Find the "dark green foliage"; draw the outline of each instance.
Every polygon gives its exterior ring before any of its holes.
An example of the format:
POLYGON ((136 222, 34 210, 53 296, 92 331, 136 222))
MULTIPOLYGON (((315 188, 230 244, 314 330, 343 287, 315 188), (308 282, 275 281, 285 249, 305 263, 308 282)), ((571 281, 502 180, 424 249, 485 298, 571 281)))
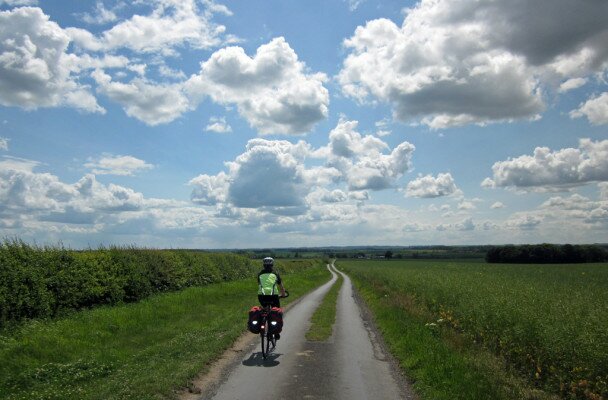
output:
POLYGON ((75 310, 106 304, 112 305, 123 302, 133 302, 145 298, 154 293, 179 290, 187 287, 245 278, 254 275, 258 268, 248 258, 237 255, 175 250, 159 250, 111 247, 85 251, 74 251, 59 247, 43 247, 33 246, 17 240, 0 242, 0 329, 25 319, 50 318, 75 310))
POLYGON ((486 261, 490 263, 549 263, 553 264, 562 263, 587 263, 608 261, 608 250, 596 245, 573 245, 567 244, 563 245, 543 244, 537 245, 519 245, 521 246, 510 245, 490 248, 486 255, 486 261))

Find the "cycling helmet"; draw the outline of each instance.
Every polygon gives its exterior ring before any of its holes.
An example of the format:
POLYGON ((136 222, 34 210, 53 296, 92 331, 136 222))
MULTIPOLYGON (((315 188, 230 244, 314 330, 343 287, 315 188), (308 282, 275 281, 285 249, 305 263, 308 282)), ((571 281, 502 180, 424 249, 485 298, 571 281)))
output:
POLYGON ((270 269, 273 267, 274 263, 274 261, 272 257, 267 257, 263 259, 263 265, 265 269, 270 269))

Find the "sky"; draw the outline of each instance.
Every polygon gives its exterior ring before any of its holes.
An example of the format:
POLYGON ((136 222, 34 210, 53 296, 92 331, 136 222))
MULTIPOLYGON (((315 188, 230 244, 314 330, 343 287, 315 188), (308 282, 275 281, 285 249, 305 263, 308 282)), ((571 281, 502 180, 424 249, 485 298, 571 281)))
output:
POLYGON ((0 237, 80 248, 117 244, 165 248, 234 248, 319 246, 543 243, 608 243, 608 3, 604 0, 442 0, 402 1, 348 0, 256 0, 223 2, 211 0, 64 1, 56 0, 0 0, 0 237))

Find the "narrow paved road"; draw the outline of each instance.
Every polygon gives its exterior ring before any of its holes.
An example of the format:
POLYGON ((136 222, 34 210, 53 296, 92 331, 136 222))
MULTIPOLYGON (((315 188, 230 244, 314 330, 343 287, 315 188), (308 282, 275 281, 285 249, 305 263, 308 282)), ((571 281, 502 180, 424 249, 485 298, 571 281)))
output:
POLYGON ((305 338, 311 316, 337 277, 332 266, 328 266, 333 276, 332 280, 305 297, 285 314, 285 326, 276 350, 266 361, 261 358, 259 340, 238 365, 226 376, 224 381, 214 393, 204 395, 201 399, 213 398, 217 400, 298 399, 414 399, 404 379, 392 368, 383 351, 376 343, 374 332, 362 318, 360 309, 353 297, 351 280, 343 274, 345 280, 338 298, 336 325, 333 336, 326 342, 309 342, 305 338))

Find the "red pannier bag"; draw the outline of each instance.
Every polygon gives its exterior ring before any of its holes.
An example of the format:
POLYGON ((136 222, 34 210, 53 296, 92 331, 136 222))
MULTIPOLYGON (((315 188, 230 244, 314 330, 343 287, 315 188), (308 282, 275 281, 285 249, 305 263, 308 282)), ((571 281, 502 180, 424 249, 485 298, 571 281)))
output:
POLYGON ((279 333, 282 331, 283 323, 283 312, 282 308, 272 307, 269 316, 270 325, 269 323, 269 329, 271 333, 279 333))
POLYGON ((259 334, 261 329, 262 319, 262 310, 260 306, 255 306, 250 309, 249 314, 248 322, 247 326, 249 331, 255 334, 259 334))

